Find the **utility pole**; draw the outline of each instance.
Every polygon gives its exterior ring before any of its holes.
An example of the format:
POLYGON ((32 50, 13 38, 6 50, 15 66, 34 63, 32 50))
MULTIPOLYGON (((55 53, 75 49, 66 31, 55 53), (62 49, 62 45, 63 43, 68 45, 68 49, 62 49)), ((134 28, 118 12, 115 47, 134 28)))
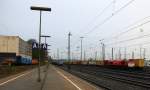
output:
POLYGON ((143 48, 144 49, 143 54, 143 59, 145 59, 146 54, 146 50, 147 49, 143 48))
POLYGON ((127 59, 126 56, 126 49, 125 47, 124 54, 124 59, 126 60, 127 59))
POLYGON ((112 61, 114 58, 113 54, 114 56, 114 51, 112 47, 112 61))
POLYGON ((117 53, 115 53, 115 59, 117 59, 118 55, 117 57, 117 53))
POLYGON ((95 53, 95 60, 97 60, 97 50, 95 53))
POLYGON ((105 44, 103 42, 103 60, 105 60, 105 44))
POLYGON ((119 47, 119 58, 121 61, 121 49, 119 47))
POLYGON ((132 51, 132 59, 134 59, 134 51, 132 51))
POLYGON ((84 37, 80 37, 81 39, 81 51, 80 56, 81 54, 80 59, 82 62, 82 41, 84 37))
MULTIPOLYGON (((68 61, 70 64, 70 52, 71 54, 70 47, 70 38, 72 34, 69 32, 68 37, 68 61)), ((69 64, 68 63, 68 68, 70 71, 71 68, 69 64)))
POLYGON ((142 59, 142 48, 140 46, 140 59, 142 59))
POLYGON ((57 60, 59 60, 59 48, 57 48, 57 60))
POLYGON ((84 50, 84 60, 86 60, 86 52, 84 50))
POLYGON ((99 55, 100 53, 99 58, 101 61, 102 59, 102 48, 100 46, 100 50, 99 55))
POLYGON ((100 43, 102 44, 102 57, 104 61, 105 59, 105 47, 104 43, 100 43))
POLYGON ((98 40, 101 42, 102 47, 102 59, 105 60, 105 46, 103 42, 102 41, 105 39, 98 40))

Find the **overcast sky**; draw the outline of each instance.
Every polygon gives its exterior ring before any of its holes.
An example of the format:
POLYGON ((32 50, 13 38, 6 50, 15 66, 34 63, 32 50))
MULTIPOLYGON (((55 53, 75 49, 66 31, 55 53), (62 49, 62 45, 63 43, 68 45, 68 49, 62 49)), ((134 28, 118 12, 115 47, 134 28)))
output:
MULTIPOLYGON (((0 0, 0 35, 16 35, 20 37, 25 40, 32 38, 38 39, 39 21, 39 12, 30 10, 30 6, 34 5, 35 6, 46 6, 52 8, 52 12, 42 12, 42 35, 48 35, 53 36, 47 42, 53 46, 51 46, 52 52, 56 52, 56 49, 59 48, 61 52, 66 52, 67 44, 67 36, 68 32, 72 32, 71 41, 72 51, 75 53, 79 53, 76 47, 80 45, 80 38, 81 36, 85 37, 83 40, 84 51, 85 49, 89 53, 93 53, 100 49, 100 44, 99 40, 104 38, 104 42, 110 45, 106 45, 109 57, 111 47, 123 47, 132 48, 127 46, 131 45, 135 46, 127 52, 131 50, 136 50, 137 54, 139 51, 139 45, 133 45, 134 44, 146 43, 146 42, 150 41, 148 37, 136 40, 133 40, 122 43, 116 43, 118 42, 138 37, 149 33, 150 27, 149 23, 142 25, 141 24, 146 22, 150 20, 149 15, 150 17, 150 0, 0 0), (109 39, 112 37, 117 35, 122 32, 127 31, 127 27, 131 25, 130 28, 138 26, 138 27, 132 30, 125 34, 121 35, 117 38, 109 39), (117 10, 122 9, 119 11, 117 10), (111 17, 108 19, 106 18, 111 17)), ((147 48, 147 57, 149 54, 149 45, 141 46, 147 48)), ((139 54, 136 55, 139 56, 139 54)), ((123 48, 122 51, 123 53, 123 48)), ((91 54, 86 54, 89 55, 91 54)))

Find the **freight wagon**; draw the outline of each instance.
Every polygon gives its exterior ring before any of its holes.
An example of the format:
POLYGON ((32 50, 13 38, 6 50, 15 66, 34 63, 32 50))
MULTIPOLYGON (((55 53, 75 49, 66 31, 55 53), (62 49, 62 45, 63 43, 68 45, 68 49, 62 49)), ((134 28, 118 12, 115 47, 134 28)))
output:
POLYGON ((138 68, 143 69, 144 67, 144 59, 129 59, 127 60, 103 60, 97 61, 93 60, 83 61, 74 61, 76 60, 69 62, 65 62, 65 64, 75 64, 80 65, 78 64, 87 65, 94 65, 107 67, 112 68, 138 68))
POLYGON ((144 65, 150 67, 150 60, 145 60, 144 63, 145 61, 144 65))
POLYGON ((31 57, 27 56, 18 56, 17 55, 15 64, 20 65, 28 65, 32 64, 32 60, 31 57))
POLYGON ((52 64, 59 65, 63 65, 64 64, 64 60, 54 60, 53 59, 52 64))

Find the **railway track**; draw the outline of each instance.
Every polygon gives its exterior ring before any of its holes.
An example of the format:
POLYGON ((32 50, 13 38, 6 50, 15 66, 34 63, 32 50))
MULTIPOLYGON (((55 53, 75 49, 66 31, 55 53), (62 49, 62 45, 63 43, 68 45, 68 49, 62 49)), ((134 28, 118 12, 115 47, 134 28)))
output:
POLYGON ((71 70, 68 71, 66 67, 59 67, 62 69, 68 72, 81 78, 96 85, 104 89, 105 90, 110 90, 112 89, 109 87, 107 87, 109 86, 100 81, 100 78, 96 77, 92 75, 80 72, 72 70, 70 71, 71 70), (99 84, 100 83, 102 84, 99 84))
POLYGON ((137 79, 142 80, 146 81, 145 80, 149 82, 150 80, 150 74, 145 74, 143 73, 144 74, 140 73, 136 72, 138 73, 124 72, 120 71, 116 71, 109 69, 110 70, 106 69, 101 69, 94 67, 96 68, 83 68, 86 69, 84 70, 89 69, 87 70, 92 69, 89 71, 93 71, 99 73, 99 72, 103 73, 101 72, 113 75, 116 75, 126 77, 137 79))
MULTIPOLYGON (((75 75, 75 72, 79 74, 80 71, 80 76, 81 74, 81 73, 84 74, 85 74, 92 75, 92 77, 99 78, 103 77, 104 78, 110 79, 116 81, 128 84, 129 85, 138 86, 136 87, 141 87, 146 90, 149 90, 150 89, 150 85, 149 81, 150 79, 150 75, 148 74, 142 73, 144 74, 135 74, 136 72, 133 73, 132 71, 132 75, 130 72, 124 71, 126 72, 117 71, 109 69, 101 69, 100 67, 92 66, 93 67, 89 66, 73 65, 71 67, 71 71, 74 72, 75 75), (142 76, 143 75, 145 76, 142 76)), ((80 77, 84 79, 88 77, 89 76, 85 77, 84 76, 84 75, 83 76, 83 78, 81 75, 80 77)), ((96 85, 100 86, 97 80, 96 82, 97 83, 96 85)), ((92 84, 94 80, 92 78, 91 82, 92 80, 92 84)), ((105 85, 108 87, 109 87, 109 85, 105 85)), ((87 80, 90 81, 90 78, 87 80)), ((103 86, 105 86, 104 84, 103 86)))

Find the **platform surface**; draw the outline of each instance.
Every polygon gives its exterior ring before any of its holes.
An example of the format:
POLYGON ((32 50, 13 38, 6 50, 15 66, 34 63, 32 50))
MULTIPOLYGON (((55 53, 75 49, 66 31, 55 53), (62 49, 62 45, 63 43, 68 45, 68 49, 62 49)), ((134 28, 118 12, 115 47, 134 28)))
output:
POLYGON ((47 72, 45 72, 45 67, 42 67, 41 70, 41 77, 42 81, 41 82, 37 82, 37 69, 32 70, 28 71, 15 75, 11 76, 6 78, 0 79, 0 90, 102 90, 102 89, 91 84, 75 76, 52 65, 49 65, 47 72))

